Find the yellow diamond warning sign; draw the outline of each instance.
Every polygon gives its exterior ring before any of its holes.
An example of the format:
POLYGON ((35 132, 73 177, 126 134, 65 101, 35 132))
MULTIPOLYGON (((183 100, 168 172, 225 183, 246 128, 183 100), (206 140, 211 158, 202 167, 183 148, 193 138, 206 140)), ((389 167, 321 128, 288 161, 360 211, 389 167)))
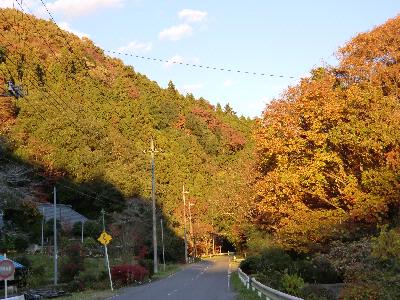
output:
POLYGON ((110 236, 107 232, 103 231, 97 240, 102 244, 104 245, 108 245, 112 239, 111 234, 110 236))

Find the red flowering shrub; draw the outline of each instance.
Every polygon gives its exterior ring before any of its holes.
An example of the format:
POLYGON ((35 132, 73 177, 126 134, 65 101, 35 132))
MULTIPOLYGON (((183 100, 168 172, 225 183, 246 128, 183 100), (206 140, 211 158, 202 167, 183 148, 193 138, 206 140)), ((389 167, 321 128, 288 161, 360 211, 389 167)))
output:
POLYGON ((120 266, 116 266, 112 267, 111 272, 112 277, 116 284, 121 285, 119 286, 128 285, 137 282, 141 282, 147 278, 148 278, 149 274, 148 270, 144 267, 139 265, 118 265, 120 266))

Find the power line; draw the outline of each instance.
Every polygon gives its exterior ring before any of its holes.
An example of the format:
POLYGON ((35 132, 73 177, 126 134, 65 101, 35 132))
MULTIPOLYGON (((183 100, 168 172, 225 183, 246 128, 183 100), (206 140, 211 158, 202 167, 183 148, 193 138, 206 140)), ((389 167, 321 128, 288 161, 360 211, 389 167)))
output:
MULTIPOLYGON (((41 113, 40 113, 38 108, 32 103, 30 103, 30 104, 42 119, 45 120, 45 119, 41 113)), ((6 66, 7 71, 10 73, 11 73, 8 67, 6 66)), ((6 54, 5 57, 9 60, 10 60, 8 56, 6 54)))
MULTIPOLYGON (((88 190, 99 196, 95 197, 84 192, 77 190, 76 187, 66 186, 68 185, 58 183, 57 186, 60 187, 61 187, 74 191, 74 192, 82 195, 95 200, 99 200, 99 198, 112 202, 115 204, 121 204, 121 203, 114 199, 106 197, 102 195, 98 195, 97 193, 88 188, 85 189, 88 190)), ((7 158, 3 155, 4 156, 0 157, 0 161, 3 159, 11 163, 18 163, 14 160, 12 160, 7 158)), ((45 179, 47 180, 48 178, 36 171, 36 175, 43 179, 45 179)))
MULTIPOLYGON (((64 32, 58 25, 55 21, 52 15, 43 1, 41 1, 44 7, 48 13, 51 19, 60 31, 62 37, 68 47, 67 46, 68 51, 72 54, 74 54, 73 48, 66 37, 64 32)), ((45 39, 43 37, 43 39, 50 50, 53 54, 56 60, 61 64, 61 63, 52 49, 45 39)), ((123 124, 128 128, 130 128, 129 124, 124 120, 120 118, 121 124, 123 124)), ((35 29, 35 30, 39 35, 39 33, 36 29, 36 27, 29 16, 28 17, 31 22, 31 23, 35 29)), ((15 0, 20 7, 22 11, 26 13, 22 5, 19 4, 18 0, 15 0)), ((86 74, 86 76, 94 81, 96 81, 90 74, 86 74)), ((101 93, 103 93, 103 92, 97 85, 93 86, 101 93)), ((32 12, 29 7, 25 4, 26 7, 31 14, 32 14, 32 12)), ((75 77, 74 80, 76 81, 75 77)))
MULTIPOLYGON (((78 191, 74 188, 63 185, 60 185, 71 190, 73 190, 78 193, 94 199, 98 200, 99 197, 109 201, 112 202, 120 204, 122 203, 115 200, 110 198, 107 198, 101 195, 98 195, 98 197, 94 197, 82 192, 78 191)), ((38 88, 39 92, 44 93, 40 88, 40 87, 35 84, 30 80, 28 79, 31 84, 38 88)), ((5 56, 10 62, 16 66, 18 65, 11 59, 6 55, 5 56)), ((49 103, 56 108, 61 112, 57 105, 56 105, 51 102, 49 103)), ((75 127, 77 125, 70 119, 67 117, 71 122, 75 127)), ((7 69, 10 74, 12 74, 8 67, 6 66, 7 69)), ((45 119, 39 112, 39 114, 44 121, 45 119)), ((0 31, 0 35, 4 37, 5 39, 5 37, 0 31)), ((81 128, 77 127, 78 130, 81 130, 81 128)), ((50 96, 49 92, 45 92, 50 96)), ((93 194, 97 194, 97 193, 93 191, 93 194)), ((52 96, 51 99, 55 100, 52 96)), ((8 45, 12 46, 12 45, 8 43, 8 45)), ((89 190, 91 189, 87 188, 85 189, 89 190)), ((17 54, 21 54, 19 53, 17 52, 17 54)), ((59 104, 57 101, 56 102, 59 104)))
MULTIPOLYGON (((53 93, 55 95, 59 98, 62 103, 64 103, 65 107, 68 108, 75 113, 77 112, 69 106, 62 98, 62 97, 55 92, 50 89, 53 93)), ((11 26, 14 29, 14 27, 11 23, 6 20, 8 20, 6 16, 0 11, 0 12, 7 24, 11 26)), ((49 74, 51 74, 53 79, 56 80, 55 76, 50 72, 47 70, 49 74)), ((23 38, 22 40, 24 44, 24 45, 29 47, 29 46, 25 41, 23 38)), ((20 38, 21 41, 21 37, 17 30, 14 30, 20 38)), ((55 100, 58 105, 63 106, 62 104, 55 100)), ((49 87, 46 83, 43 84, 49 87)), ((75 100, 71 97, 70 98, 71 100, 75 100)), ((50 51, 52 51, 52 50, 49 46, 50 51)), ((18 1, 16 2, 20 5, 18 1)), ((32 53, 32 49, 30 47, 31 51, 32 53)), ((62 63, 58 60, 60 64, 62 63)), ((15 51, 19 54, 21 54, 17 52, 18 51, 15 51)), ((66 91, 66 88, 63 89, 66 91)), ((47 41, 45 41, 46 43, 47 45, 47 41)), ((29 18, 28 18, 29 20, 31 19, 29 18)), ((55 55, 54 52, 53 54, 55 55)), ((10 43, 9 45, 11 45, 10 43)))
MULTIPOLYGON (((110 50, 104 50, 110 53, 128 56, 134 57, 145 60, 152 61, 156 61, 165 63, 169 63, 183 65, 187 67, 198 68, 212 70, 216 71, 220 71, 250 75, 267 77, 271 77, 288 78, 293 79, 296 77, 292 76, 273 74, 269 74, 265 72, 264 73, 258 72, 253 72, 241 70, 233 68, 225 68, 213 66, 197 64, 193 64, 177 61, 158 58, 153 57, 143 56, 116 51, 110 50)), ((43 1, 44 0, 40 0, 42 4, 46 10, 52 21, 57 24, 53 16, 43 1)))
POLYGON ((287 78, 294 79, 294 76, 289 76, 274 74, 255 72, 245 71, 237 69, 231 68, 226 68, 197 64, 187 63, 180 61, 170 60, 152 57, 138 55, 111 50, 104 50, 110 53, 133 57, 149 61, 168 63, 173 64, 180 65, 193 68, 198 68, 211 70, 216 71, 220 71, 250 75, 260 76, 267 77, 272 77, 287 78))

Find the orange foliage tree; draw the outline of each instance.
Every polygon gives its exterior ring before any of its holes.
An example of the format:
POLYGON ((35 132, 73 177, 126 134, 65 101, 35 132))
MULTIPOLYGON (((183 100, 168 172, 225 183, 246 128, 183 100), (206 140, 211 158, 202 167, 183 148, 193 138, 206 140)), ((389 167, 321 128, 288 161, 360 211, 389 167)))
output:
POLYGON ((399 207, 400 185, 399 159, 400 155, 400 96, 398 91, 400 82, 400 16, 367 33, 360 34, 338 51, 339 63, 338 67, 326 67, 313 70, 309 78, 302 79, 298 85, 290 88, 280 97, 267 106, 255 132, 258 172, 256 182, 256 191, 254 217, 260 226, 275 234, 287 248, 303 251, 319 248, 332 239, 353 234, 361 229, 368 229, 398 214, 399 207))

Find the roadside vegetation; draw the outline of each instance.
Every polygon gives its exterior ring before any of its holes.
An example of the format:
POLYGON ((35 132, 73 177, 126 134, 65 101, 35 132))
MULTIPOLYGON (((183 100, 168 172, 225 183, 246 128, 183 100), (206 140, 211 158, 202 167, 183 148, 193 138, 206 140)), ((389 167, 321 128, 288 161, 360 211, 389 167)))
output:
POLYGON ((396 17, 368 32, 360 34, 338 50, 338 66, 325 66, 311 70, 311 76, 302 79, 298 85, 289 88, 281 97, 268 104, 256 130, 256 169, 253 221, 260 233, 248 234, 247 245, 250 256, 241 264, 242 268, 265 284, 292 294, 321 299, 400 299, 399 255, 397 250, 400 244, 400 188, 400 92, 400 39, 398 34, 400 27, 400 17, 396 17), (318 284, 344 283, 339 293, 333 289, 318 284))

